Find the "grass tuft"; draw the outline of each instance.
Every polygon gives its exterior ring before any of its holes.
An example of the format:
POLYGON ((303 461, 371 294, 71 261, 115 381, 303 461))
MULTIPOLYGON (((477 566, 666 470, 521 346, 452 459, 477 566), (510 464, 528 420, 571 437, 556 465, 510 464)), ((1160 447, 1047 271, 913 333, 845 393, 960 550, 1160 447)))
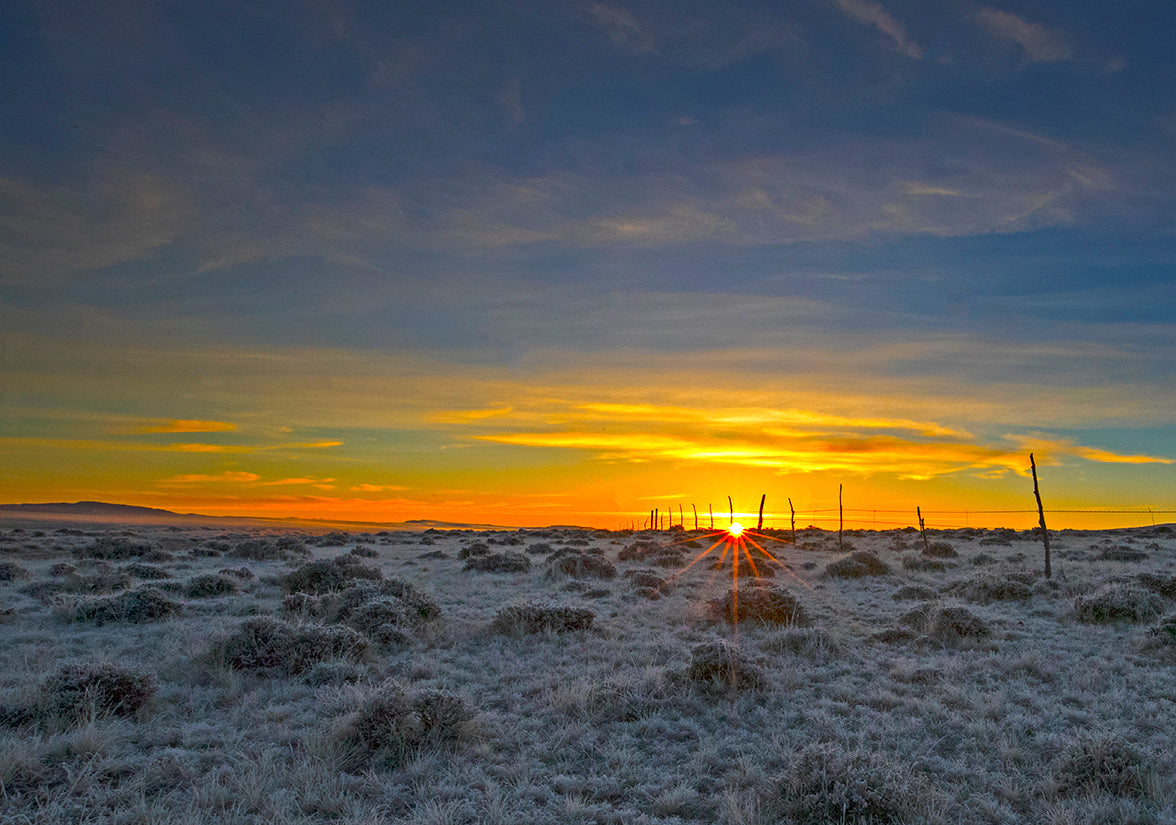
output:
POLYGON ((537 604, 522 604, 509 606, 499 611, 491 626, 494 632, 509 635, 515 635, 550 632, 558 633, 587 630, 591 628, 595 615, 591 609, 537 604))
POLYGON ((854 552, 827 565, 824 572, 825 577, 850 578, 857 578, 886 575, 890 572, 889 566, 873 553, 863 550, 854 552))

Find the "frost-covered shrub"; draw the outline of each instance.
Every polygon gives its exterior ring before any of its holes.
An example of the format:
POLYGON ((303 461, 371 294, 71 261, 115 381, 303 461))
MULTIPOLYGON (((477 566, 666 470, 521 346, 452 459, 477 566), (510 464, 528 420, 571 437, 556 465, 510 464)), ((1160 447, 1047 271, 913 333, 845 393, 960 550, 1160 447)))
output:
POLYGON ((1141 573, 1136 576, 1136 581, 1147 589, 1166 599, 1176 599, 1176 575, 1159 573, 1141 573))
POLYGON ((549 557, 546 565, 549 573, 569 576, 576 578, 585 578, 592 577, 604 579, 611 579, 616 577, 617 573, 616 567, 606 559, 597 554, 574 551, 561 551, 549 557))
POLYGON ((380 685, 369 695, 341 729, 340 742, 343 748, 343 768, 351 770, 369 767, 389 769, 398 767, 422 749, 428 747, 452 747, 472 734, 474 713, 460 696, 447 691, 427 690, 411 694, 397 683, 389 681, 380 685))
POLYGON ((526 555, 516 552, 511 551, 507 552, 468 557, 463 569, 467 571, 475 571, 499 573, 516 573, 529 571, 531 564, 530 560, 526 555))
POLYGON ((132 562, 118 567, 118 574, 127 576, 142 580, 159 580, 172 578, 171 574, 159 567, 153 565, 136 562, 132 562))
POLYGON ((793 760, 786 774, 776 785, 775 798, 768 801, 774 812, 788 821, 811 823, 869 823, 873 825, 899 825, 918 820, 935 795, 926 779, 908 767, 896 764, 880 753, 846 748, 834 742, 808 745, 793 760))
POLYGON ((28 570, 13 562, 0 562, 0 582, 10 582, 18 580, 29 579, 31 575, 28 570))
POLYGON ((474 542, 461 548, 458 552, 458 559, 467 559, 480 556, 485 556, 490 554, 490 548, 486 542, 474 542))
POLYGON ((691 650, 691 659, 686 674, 690 682, 707 691, 715 692, 733 689, 756 689, 764 686, 765 678, 760 664, 745 654, 735 645, 724 640, 714 640, 696 645, 691 650))
POLYGON ((145 540, 122 536, 102 536, 95 539, 91 544, 74 549, 74 554, 81 558, 89 558, 105 560, 122 560, 149 555, 155 550, 155 546, 145 540))
POLYGON ((197 577, 188 582, 185 593, 190 598, 208 598, 229 595, 237 592, 239 584, 232 578, 219 574, 206 574, 197 577))
POLYGON ((231 557, 256 561, 279 560, 289 560, 308 557, 310 553, 301 537, 285 535, 275 539, 263 538, 251 538, 240 541, 226 554, 231 557))
POLYGON ((1125 582, 1111 582, 1100 587, 1090 594, 1076 597, 1074 604, 1075 617, 1080 621, 1087 623, 1106 623, 1119 621, 1134 622, 1149 621, 1163 612, 1163 602, 1160 596, 1151 591, 1139 586, 1125 582))
POLYGON ((1139 562, 1148 558, 1148 554, 1142 551, 1127 545, 1113 545, 1100 548, 1096 546, 1090 549, 1099 549, 1100 551, 1096 557, 1097 560, 1106 561, 1139 562))
POLYGON ((366 654, 368 643, 365 637, 351 628, 339 626, 297 625, 269 617, 256 617, 245 620, 233 630, 214 640, 205 657, 211 663, 223 665, 235 670, 275 670, 290 674, 304 673, 312 668, 316 663, 336 659, 359 660, 366 654))
POLYGON ((783 589, 763 586, 750 586, 738 590, 732 589, 722 597, 708 602, 711 619, 732 622, 758 622, 770 624, 805 625, 809 623, 809 618, 796 598, 783 589))
POLYGON ((148 587, 109 596, 81 597, 60 606, 59 611, 69 621, 84 622, 100 625, 110 622, 125 622, 138 624, 161 620, 180 613, 183 605, 169 599, 159 589, 148 587))
POLYGON ((959 554, 952 545, 946 542, 939 541, 937 542, 930 542, 922 551, 922 555, 929 557, 942 559, 947 558, 958 558, 959 554))
POLYGON ((967 579, 952 583, 944 591, 975 603, 988 604, 997 601, 1025 601, 1031 599, 1033 592, 1032 586, 1037 578, 1036 574, 1025 571, 996 570, 975 575, 967 579))
POLYGON ((915 572, 943 572, 947 570, 947 563, 940 560, 920 555, 921 556, 908 556, 903 559, 903 569, 915 572))
POLYGON ((348 582, 357 579, 380 581, 384 576, 379 569, 365 566, 355 556, 342 555, 330 560, 321 560, 310 562, 280 577, 279 584, 285 593, 320 593, 338 589, 348 582))
POLYGON ((934 589, 923 585, 906 585, 897 590, 893 596, 894 600, 928 600, 936 597, 937 593, 934 589))
POLYGON ((121 716, 133 716, 145 705, 155 691, 155 682, 152 675, 110 663, 75 663, 64 665, 42 683, 40 690, 40 711, 78 722, 93 713, 121 716))
POLYGON ((928 639, 946 644, 972 639, 982 639, 992 635, 988 623, 965 608, 958 606, 946 605, 930 602, 906 613, 899 619, 899 623, 928 639))
POLYGON ((631 561, 639 561, 659 567, 670 568, 682 567, 686 562, 686 553, 678 546, 645 539, 640 539, 628 545, 619 552, 618 560, 622 562, 631 561))
POLYGON ((509 606, 500 610, 490 628, 495 632, 512 635, 548 632, 564 632, 586 630, 590 628, 595 617, 594 612, 587 608, 534 604, 522 604, 509 606))
POLYGON ((1108 794, 1126 798, 1146 796, 1146 791, 1150 760, 1141 752, 1115 735, 1086 736, 1070 746, 1058 757, 1053 766, 1054 793, 1061 796, 1108 794))
POLYGON ((823 575, 828 577, 855 578, 886 575, 890 572, 888 565, 871 552, 862 550, 853 552, 827 565, 823 575))

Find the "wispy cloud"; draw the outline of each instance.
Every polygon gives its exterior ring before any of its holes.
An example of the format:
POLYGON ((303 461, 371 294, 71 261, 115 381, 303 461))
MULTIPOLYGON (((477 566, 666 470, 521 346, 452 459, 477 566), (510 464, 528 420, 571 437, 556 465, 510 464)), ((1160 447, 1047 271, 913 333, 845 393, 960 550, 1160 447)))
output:
POLYGON ((242 471, 224 471, 216 474, 183 474, 164 479, 160 483, 169 484, 193 484, 216 483, 229 483, 240 484, 256 482, 262 477, 254 473, 242 471))
POLYGON ((922 59, 924 50, 909 37, 903 25, 886 10, 881 3, 870 0, 833 0, 839 9, 855 21, 873 27, 890 39, 897 50, 908 57, 918 60, 922 59))
POLYGON ((589 9, 593 21, 606 32, 614 45, 619 48, 632 53, 643 53, 655 51, 655 45, 635 16, 628 10, 618 6, 595 2, 589 9))
POLYGON ((127 430, 135 434, 171 434, 194 433, 230 432, 238 430, 237 424, 227 422, 177 419, 161 421, 161 423, 141 425, 127 430))
POLYGON ((1071 40, 1065 33, 1038 23, 1032 23, 1013 13, 985 6, 975 13, 975 19, 988 34, 997 39, 1020 47, 1027 61, 1037 63, 1054 63, 1072 59, 1075 54, 1075 48, 1071 40))

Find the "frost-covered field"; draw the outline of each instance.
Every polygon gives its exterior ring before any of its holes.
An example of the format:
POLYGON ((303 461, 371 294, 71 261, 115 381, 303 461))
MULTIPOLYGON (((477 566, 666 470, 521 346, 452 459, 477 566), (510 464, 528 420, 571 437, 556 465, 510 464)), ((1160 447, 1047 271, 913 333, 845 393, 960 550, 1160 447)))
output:
POLYGON ((1027 531, 931 531, 929 555, 917 532, 849 532, 839 553, 836 534, 803 529, 797 545, 766 545, 795 575, 757 558, 762 584, 740 577, 738 628, 729 623, 732 568, 715 569, 711 557, 682 571, 710 543, 691 533, 636 534, 565 530, 359 534, 6 523, 0 530, 0 822, 821 823, 1176 823, 1176 529, 1165 526, 1122 531, 1053 533, 1054 580, 1041 579, 1041 541, 1027 531))

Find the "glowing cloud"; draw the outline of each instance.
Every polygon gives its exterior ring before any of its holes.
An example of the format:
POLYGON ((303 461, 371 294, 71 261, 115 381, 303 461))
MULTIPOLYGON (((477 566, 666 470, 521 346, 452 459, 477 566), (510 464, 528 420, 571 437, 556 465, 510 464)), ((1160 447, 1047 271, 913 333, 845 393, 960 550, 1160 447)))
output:
POLYGON ((238 429, 236 424, 228 422, 197 420, 176 419, 136 428, 131 431, 136 434, 176 434, 193 433, 232 432, 238 429))

